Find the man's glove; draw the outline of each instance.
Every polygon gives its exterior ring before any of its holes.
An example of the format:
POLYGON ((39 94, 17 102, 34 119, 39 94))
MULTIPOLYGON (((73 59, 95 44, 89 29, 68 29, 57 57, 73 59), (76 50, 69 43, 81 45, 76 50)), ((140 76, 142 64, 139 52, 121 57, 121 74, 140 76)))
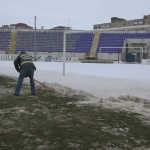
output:
POLYGON ((17 71, 20 73, 20 69, 21 71, 20 67, 17 71))
POLYGON ((36 67, 34 65, 34 69, 36 72, 36 67))

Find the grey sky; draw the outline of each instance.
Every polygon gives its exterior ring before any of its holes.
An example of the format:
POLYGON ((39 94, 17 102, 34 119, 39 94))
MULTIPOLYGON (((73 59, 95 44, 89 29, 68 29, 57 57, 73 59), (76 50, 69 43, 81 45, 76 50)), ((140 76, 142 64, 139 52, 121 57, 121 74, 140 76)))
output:
POLYGON ((46 29, 52 28, 56 26, 70 26, 74 29, 84 29, 89 30, 93 29, 93 25, 103 23, 110 22, 111 17, 118 17, 123 18, 129 20, 143 18, 143 15, 150 15, 150 0, 0 0, 1 7, 0 10, 0 26, 4 25, 8 25, 18 23, 25 23, 33 27, 34 27, 34 16, 37 16, 37 28, 41 28, 42 25, 46 29))

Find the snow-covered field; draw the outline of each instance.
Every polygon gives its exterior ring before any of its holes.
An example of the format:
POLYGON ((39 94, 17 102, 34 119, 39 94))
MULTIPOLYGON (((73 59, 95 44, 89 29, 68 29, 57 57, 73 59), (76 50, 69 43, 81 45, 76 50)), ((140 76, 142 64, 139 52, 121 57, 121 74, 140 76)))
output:
MULTIPOLYGON (((150 65, 140 64, 105 64, 83 63, 65 63, 65 76, 63 76, 63 64, 60 62, 35 62, 36 67, 38 71, 35 71, 35 79, 44 82, 53 84, 57 84, 74 89, 76 91, 83 91, 94 96, 94 98, 89 101, 82 103, 91 103, 100 104, 106 107, 130 110, 131 111, 136 112, 150 116, 150 65)), ((0 74, 12 76, 19 76, 15 69, 12 61, 0 61, 0 74)))

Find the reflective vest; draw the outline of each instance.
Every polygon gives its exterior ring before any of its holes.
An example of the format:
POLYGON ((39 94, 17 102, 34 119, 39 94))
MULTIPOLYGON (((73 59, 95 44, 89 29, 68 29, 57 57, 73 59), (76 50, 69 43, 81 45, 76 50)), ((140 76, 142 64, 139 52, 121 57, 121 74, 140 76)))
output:
POLYGON ((20 57, 20 62, 21 66, 28 63, 32 63, 32 56, 28 54, 21 54, 20 57))

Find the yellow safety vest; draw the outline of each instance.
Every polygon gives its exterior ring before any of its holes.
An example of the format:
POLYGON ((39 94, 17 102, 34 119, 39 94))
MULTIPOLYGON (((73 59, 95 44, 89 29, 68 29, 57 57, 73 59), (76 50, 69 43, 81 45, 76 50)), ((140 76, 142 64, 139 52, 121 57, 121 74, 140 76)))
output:
POLYGON ((20 57, 20 62, 21 66, 24 64, 28 63, 32 63, 32 56, 28 54, 21 54, 20 57))

